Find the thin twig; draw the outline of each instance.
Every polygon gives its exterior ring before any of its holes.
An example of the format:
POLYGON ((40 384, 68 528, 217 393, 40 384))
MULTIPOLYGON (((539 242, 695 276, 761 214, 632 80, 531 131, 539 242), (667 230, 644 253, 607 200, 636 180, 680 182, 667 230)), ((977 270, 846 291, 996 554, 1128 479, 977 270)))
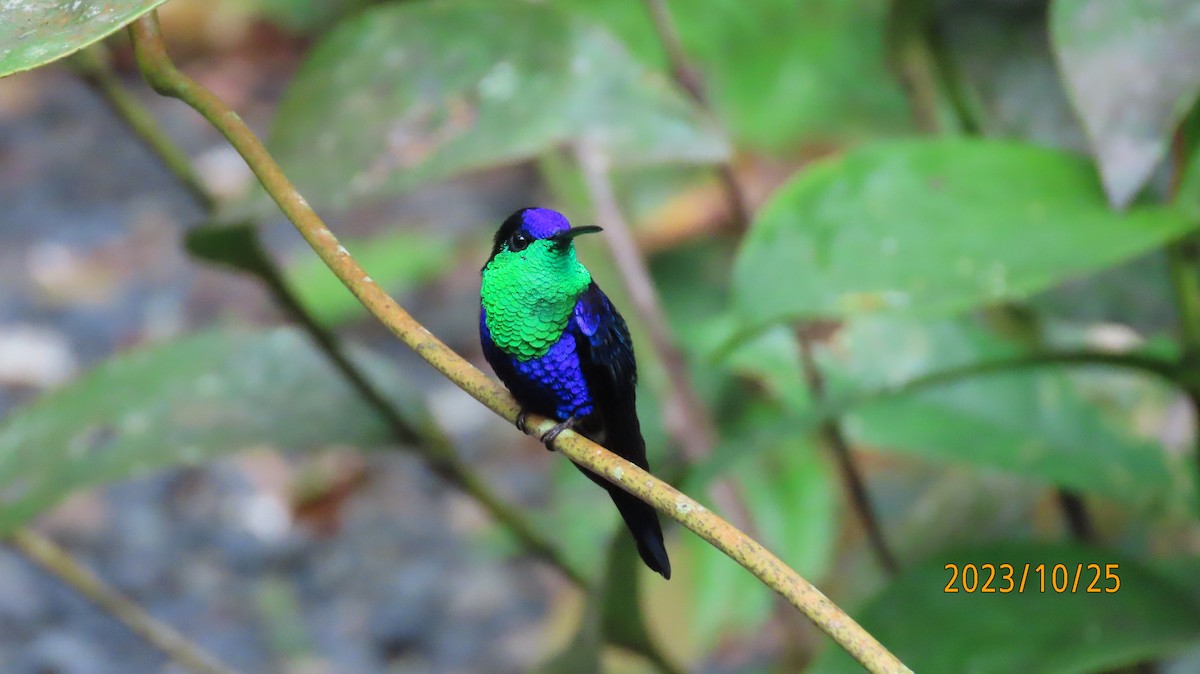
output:
MULTIPOLYGON (((668 425, 690 463, 695 464, 710 456, 717 442, 718 435, 707 407, 696 391, 688 371, 685 357, 673 338, 655 286, 634 237, 619 208, 604 158, 598 151, 581 142, 576 148, 576 155, 598 223, 605 228, 608 245, 638 315, 649 334, 653 348, 664 365, 669 383, 668 411, 675 410, 677 414, 667 414, 668 425)), ((751 527, 752 519, 733 480, 721 479, 712 483, 710 494, 719 507, 744 528, 751 527)))
POLYGON ((159 621, 92 572, 74 560, 71 556, 52 541, 29 529, 19 529, 10 534, 8 541, 24 555, 43 569, 75 589, 95 604, 122 622, 133 632, 157 648, 176 662, 199 674, 239 674, 235 670, 223 664, 168 625, 159 621))
POLYGON ((1095 545, 1098 541, 1098 535, 1094 523, 1086 505, 1083 495, 1075 491, 1060 487, 1056 491, 1056 496, 1072 537, 1079 542, 1091 545, 1095 545))
MULTIPOLYGON (((137 60, 147 81, 159 93, 185 101, 219 130, 242 156, 287 217, 340 281, 397 337, 458 386, 514 425, 521 408, 507 391, 445 345, 403 309, 366 274, 307 203, 247 125, 217 97, 178 70, 170 60, 160 34, 156 14, 151 12, 130 25, 137 60)), ((558 436, 554 446, 569 459, 597 473, 702 536, 796 606, 871 672, 906 672, 911 671, 817 589, 762 546, 690 498, 640 468, 569 430, 558 436)), ((547 418, 529 417, 528 433, 540 435, 555 425, 547 418)))
MULTIPOLYGON (((715 116, 702 77, 699 72, 687 58, 674 22, 664 0, 645 0, 654 28, 667 56, 673 78, 692 99, 696 103, 709 114, 715 116)), ((750 225, 750 214, 747 201, 731 162, 725 161, 718 166, 718 175, 729 209, 729 216, 737 230, 743 231, 750 225)))
POLYGON ((905 94, 913 122, 920 132, 931 134, 937 132, 940 126, 939 111, 939 89, 933 50, 927 38, 926 24, 931 11, 926 0, 894 0, 889 11, 886 34, 887 61, 905 94))
POLYGON ((96 92, 101 98, 134 133, 137 138, 149 149, 174 176, 206 213, 212 212, 216 205, 216 200, 209 192, 193 169, 188 155, 165 134, 151 113, 133 96, 127 92, 109 66, 107 51, 101 43, 72 55, 67 62, 86 84, 96 92))
MULTIPOLYGON (((832 418, 820 422, 820 433, 834 455, 843 479, 848 488, 853 506, 861 521, 869 543, 880 564, 889 575, 895 575, 899 569, 897 558, 887 543, 881 524, 871 503, 865 480, 855 461, 851 449, 837 420, 832 418)), ((812 337, 807 331, 799 330, 798 337, 803 371, 811 394, 818 403, 826 399, 826 389, 824 379, 813 354, 812 337)))

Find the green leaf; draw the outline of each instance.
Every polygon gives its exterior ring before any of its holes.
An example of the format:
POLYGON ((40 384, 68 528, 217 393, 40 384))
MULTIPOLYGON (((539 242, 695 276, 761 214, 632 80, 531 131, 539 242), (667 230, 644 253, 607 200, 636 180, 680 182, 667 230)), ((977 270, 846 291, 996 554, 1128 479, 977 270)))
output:
POLYGON ((600 148, 614 165, 639 165, 675 161, 712 162, 726 158, 729 149, 716 127, 663 78, 639 66, 618 42, 603 30, 545 5, 473 0, 396 3, 375 7, 343 22, 315 48, 286 93, 273 126, 269 146, 311 201, 340 209, 363 197, 395 194, 425 182, 468 171, 529 158, 568 141, 584 140, 600 148))
MULTIPOLYGON (((1118 669, 1145 660, 1154 660, 1200 643, 1200 605, 1185 589, 1139 562, 1113 553, 1069 545, 1012 542, 968 549, 943 555, 905 572, 855 615, 859 622, 913 670, 930 674, 969 672, 976 674, 1080 674, 1118 669), (962 569, 968 564, 1012 564, 1014 590, 1008 593, 962 592, 962 569), (1104 564, 1113 564, 1121 585, 1116 593, 1085 593, 1096 571, 1087 564, 1100 564, 1098 588, 1113 587, 1113 581, 1104 579, 1104 564), (1064 564, 1070 576, 1066 593, 1054 592, 1053 565, 1064 564), (952 575, 945 565, 954 564, 959 567, 958 593, 942 592, 952 575), (1077 592, 1070 592, 1078 568, 1083 570, 1077 592), (1017 592, 1026 564, 1029 568, 1023 593, 1017 592), (1044 563, 1045 593, 1035 568, 1044 563)), ((818 674, 860 672, 862 668, 838 648, 828 647, 811 669, 818 674)), ((1001 570, 990 586, 998 589, 1010 587, 1001 570)), ((977 587, 987 580, 991 571, 984 571, 977 587)))
MULTIPOLYGON (((369 272, 376 283, 394 294, 410 291, 433 280, 453 265, 456 253, 454 242, 444 237, 417 231, 393 231, 373 238, 343 239, 343 245, 363 268, 369 272)), ((304 258, 286 269, 285 276, 305 307, 321 322, 329 326, 367 315, 362 305, 329 270, 320 259, 305 252, 304 258)))
POLYGON ((210 224, 190 229, 185 236, 185 247, 192 256, 203 261, 224 266, 265 279, 277 277, 278 271, 262 244, 255 225, 251 222, 239 222, 230 224, 210 224))
POLYGON ((927 315, 951 314, 982 305, 1024 297, 1068 279, 1135 256, 1183 234, 1192 224, 1180 211, 1167 208, 1137 208, 1124 215, 1110 212, 1088 161, 1057 151, 998 141, 953 139, 949 140, 889 142, 862 147, 804 170, 776 193, 759 214, 738 255, 734 273, 734 303, 740 314, 757 326, 815 316, 846 317, 887 310, 927 315))
MULTIPOLYGON (((869 403, 846 416, 845 430, 856 443, 934 460, 1000 469, 1081 492, 1098 494, 1141 507, 1182 507, 1190 490, 1193 471, 1178 457, 1170 456, 1159 443, 1138 437, 1084 397, 1070 378, 1062 370, 1048 367, 973 377, 958 383, 869 403)), ((990 361, 1020 353, 1013 346, 964 321, 922 324, 909 320, 879 317, 852 322, 819 352, 822 364, 838 390, 877 390, 899 386, 915 377, 980 361, 990 361)), ((1102 371, 1097 369, 1090 385, 1099 385, 1102 371)))
POLYGON ((164 0, 14 0, 0 3, 0 77, 37 67, 67 56, 100 40, 166 1, 164 0))
MULTIPOLYGON (((74 490, 129 477, 167 466, 196 463, 219 454, 265 444, 299 451, 339 443, 369 445, 389 438, 385 425, 300 333, 285 328, 260 332, 208 332, 114 357, 73 383, 11 414, 0 428, 0 534, 10 531, 74 490)), ((415 427, 429 423, 422 399, 405 385, 388 360, 360 353, 356 359, 375 377, 415 427)))
POLYGON ((1192 0, 1141 0, 1137 2, 1112 2, 1108 0, 1055 0, 1051 6, 1050 23, 1056 55, 1071 98, 1088 134, 1110 201, 1119 208, 1130 204, 1166 154, 1171 134, 1200 96, 1200 70, 1194 66, 1200 59, 1200 6, 1192 0))
MULTIPOLYGON (((759 541, 807 579, 818 579, 828 572, 837 536, 837 500, 835 482, 829 469, 809 440, 789 425, 781 425, 778 416, 759 405, 758 423, 746 428, 775 425, 773 432, 729 432, 730 442, 717 449, 718 456, 731 458, 719 477, 733 479, 752 517, 759 541)), ((731 632, 746 634, 756 632, 769 617, 775 599, 750 573, 697 536, 685 536, 693 562, 692 621, 698 640, 704 644, 731 632)), ((703 493, 704 484, 692 483, 687 490, 692 493, 703 493)))
MULTIPOLYGON (((886 69, 884 41, 888 2, 881 0, 755 0, 709 0, 703 3, 676 1, 668 4, 688 59, 699 68, 718 113, 738 142, 760 150, 782 152, 818 138, 852 137, 879 130, 903 129, 909 114, 901 90, 886 69), (763 39, 772 35, 787 35, 787 40, 763 39)), ((667 72, 666 56, 644 3, 625 0, 558 0, 558 4, 602 21, 626 42, 642 61, 667 72)))

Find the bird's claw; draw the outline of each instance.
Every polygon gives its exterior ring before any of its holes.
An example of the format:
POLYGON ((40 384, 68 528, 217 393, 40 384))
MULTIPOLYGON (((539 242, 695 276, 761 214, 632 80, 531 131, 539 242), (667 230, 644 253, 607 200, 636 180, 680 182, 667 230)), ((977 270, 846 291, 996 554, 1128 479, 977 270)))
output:
POLYGON ((578 420, 573 416, 557 424, 541 436, 541 440, 549 451, 554 451, 553 442, 563 431, 573 428, 578 420))
POLYGON ((527 420, 527 413, 523 410, 518 413, 515 422, 516 428, 526 435, 529 431, 527 420))

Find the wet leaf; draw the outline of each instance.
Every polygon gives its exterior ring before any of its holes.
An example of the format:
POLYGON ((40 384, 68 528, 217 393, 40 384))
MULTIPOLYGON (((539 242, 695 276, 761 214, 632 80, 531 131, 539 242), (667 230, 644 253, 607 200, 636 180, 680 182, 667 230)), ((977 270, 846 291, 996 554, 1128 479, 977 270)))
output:
MULTIPOLYGON (((977 376, 957 383, 871 402, 847 415, 845 429, 853 441, 864 446, 905 453, 929 460, 1003 470, 1042 482, 1100 495, 1137 507, 1182 509, 1188 500, 1193 471, 1176 456, 1170 456, 1158 442, 1136 436, 1117 416, 1088 401, 1066 372, 1048 367, 977 376)), ((821 361, 835 388, 833 398, 897 386, 925 374, 1016 355, 1019 349, 964 320, 923 323, 892 316, 855 320, 820 351, 821 361)), ((1089 382, 1093 388, 1102 386, 1105 370, 1096 368, 1089 382)))
MULTIPOLYGON (((1070 545, 1011 542, 961 550, 932 559, 905 572, 853 616, 911 669, 932 674, 966 672, 978 674, 1077 674, 1116 670, 1143 660, 1155 660, 1200 643, 1200 606, 1185 588, 1139 562, 1114 553, 1070 545), (997 589, 1014 587, 1009 593, 962 592, 962 569, 968 564, 1012 565, 1014 572, 1011 581, 1003 579, 1006 569, 999 572, 990 586, 997 589), (1120 582, 1116 593, 1087 593, 1093 577, 1100 575, 1094 589, 1112 588, 1116 581, 1104 577, 1106 563, 1120 582), (952 574, 944 565, 955 564, 960 570, 957 593, 942 592, 952 574), (1064 564, 1057 577, 1065 592, 1055 592, 1054 565, 1064 564), (1035 568, 1044 563, 1045 592, 1035 568), (1015 591, 1025 574, 1025 592, 1015 591), (1077 572, 1080 577, 1077 591, 1072 592, 1077 572)), ((830 646, 810 670, 820 674, 861 672, 861 667, 838 649, 830 646)), ((985 570, 978 579, 966 581, 980 589, 991 573, 985 570)))
MULTIPOLYGON (((859 136, 871 131, 903 129, 908 111, 902 93, 886 68, 884 41, 887 2, 882 0, 758 0, 711 0, 701 3, 679 1, 667 2, 689 60, 699 68, 718 113, 738 142, 760 150, 782 152, 808 141, 859 136), (787 40, 763 39, 765 35, 787 35, 787 40)), ((667 73, 665 53, 644 3, 625 0, 556 0, 561 5, 604 22, 645 62, 667 73)))
POLYGON ((925 315, 952 314, 975 307, 1028 296, 1060 282, 1133 257, 1183 234, 1191 224, 1182 211, 1163 207, 1136 208, 1123 216, 1110 211, 1088 162, 1058 151, 997 141, 950 139, 880 143, 859 148, 809 167, 780 189, 760 212, 738 255, 734 275, 734 304, 743 318, 758 326, 816 316, 845 317, 887 311, 925 315))
POLYGON ((445 2, 417 2, 377 6, 342 23, 312 51, 282 102, 268 143, 306 195, 316 203, 339 208, 365 197, 398 193, 425 182, 476 169, 529 158, 570 140, 584 140, 600 148, 617 167, 675 161, 710 162, 725 158, 729 148, 715 126, 663 77, 643 69, 605 30, 541 4, 452 0, 445 2))
POLYGON ((1131 203, 1166 153, 1172 132, 1200 95, 1200 70, 1194 66, 1200 61, 1200 5, 1192 0, 1141 0, 1137 2, 1113 2, 1109 0, 1056 0, 1052 4, 1050 23, 1055 51, 1073 103, 1087 131, 1109 199, 1115 206, 1123 207, 1131 203))
MULTIPOLYGON (((210 332, 116 356, 77 381, 11 414, 0 427, 0 533, 12 529, 74 490, 126 478, 168 466, 197 463, 217 455, 264 444, 296 451, 336 444, 370 445, 388 439, 387 428, 300 333, 285 328, 261 332, 210 332)), ((357 357, 416 427, 428 422, 420 395, 408 389, 387 360, 359 352, 357 357)))
POLYGON ((0 5, 0 77, 40 66, 71 54, 105 37, 167 0, 4 0, 0 5))

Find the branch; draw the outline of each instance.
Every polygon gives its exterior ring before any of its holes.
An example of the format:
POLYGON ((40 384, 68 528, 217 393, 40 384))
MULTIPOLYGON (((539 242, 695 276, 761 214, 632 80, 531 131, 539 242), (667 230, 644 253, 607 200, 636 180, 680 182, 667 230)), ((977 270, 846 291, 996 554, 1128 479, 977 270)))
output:
POLYGON ((76 52, 66 61, 86 84, 97 93, 174 176, 206 213, 213 211, 217 201, 208 191, 193 170, 191 162, 187 154, 164 133, 151 113, 133 96, 126 91, 108 65, 108 53, 103 44, 99 43, 93 47, 76 52))
POLYGON ((907 99, 914 124, 923 133, 934 134, 948 125, 967 135, 978 135, 984 131, 983 111, 967 85, 938 25, 934 7, 930 0, 893 0, 887 20, 886 37, 887 60, 907 99))
MULTIPOLYGON (((897 559, 887 543, 882 527, 872 505, 864 478, 856 463, 848 442, 836 417, 832 417, 819 422, 820 432, 834 455, 840 471, 849 491, 854 510, 861 520, 870 546, 887 574, 894 576, 900 568, 897 559)), ((819 404, 827 398, 824 379, 813 355, 812 338, 808 331, 801 328, 798 332, 802 369, 813 399, 819 404)))
POLYGON ((46 571, 77 590, 95 604, 125 624, 129 629, 154 646, 176 662, 195 672, 202 674, 238 674, 236 670, 227 667, 171 627, 159 621, 79 563, 52 541, 29 529, 18 529, 9 536, 8 541, 28 558, 46 571))
MULTIPOLYGON (((130 31, 140 68, 150 85, 164 95, 176 97, 193 107, 222 133, 247 162, 264 187, 318 255, 364 306, 402 341, 462 389, 513 424, 521 409, 508 392, 437 339, 370 279, 363 269, 339 246, 336 237, 296 190, 264 147, 239 117, 214 95, 176 69, 166 53, 155 15, 152 11, 131 24, 130 31)), ((597 473, 682 524, 716 546, 801 610, 871 672, 909 672, 905 666, 831 601, 762 546, 690 498, 645 471, 569 430, 558 437, 554 446, 570 460, 597 473)), ((555 425, 548 419, 531 415, 527 428, 531 434, 543 434, 555 425)))

